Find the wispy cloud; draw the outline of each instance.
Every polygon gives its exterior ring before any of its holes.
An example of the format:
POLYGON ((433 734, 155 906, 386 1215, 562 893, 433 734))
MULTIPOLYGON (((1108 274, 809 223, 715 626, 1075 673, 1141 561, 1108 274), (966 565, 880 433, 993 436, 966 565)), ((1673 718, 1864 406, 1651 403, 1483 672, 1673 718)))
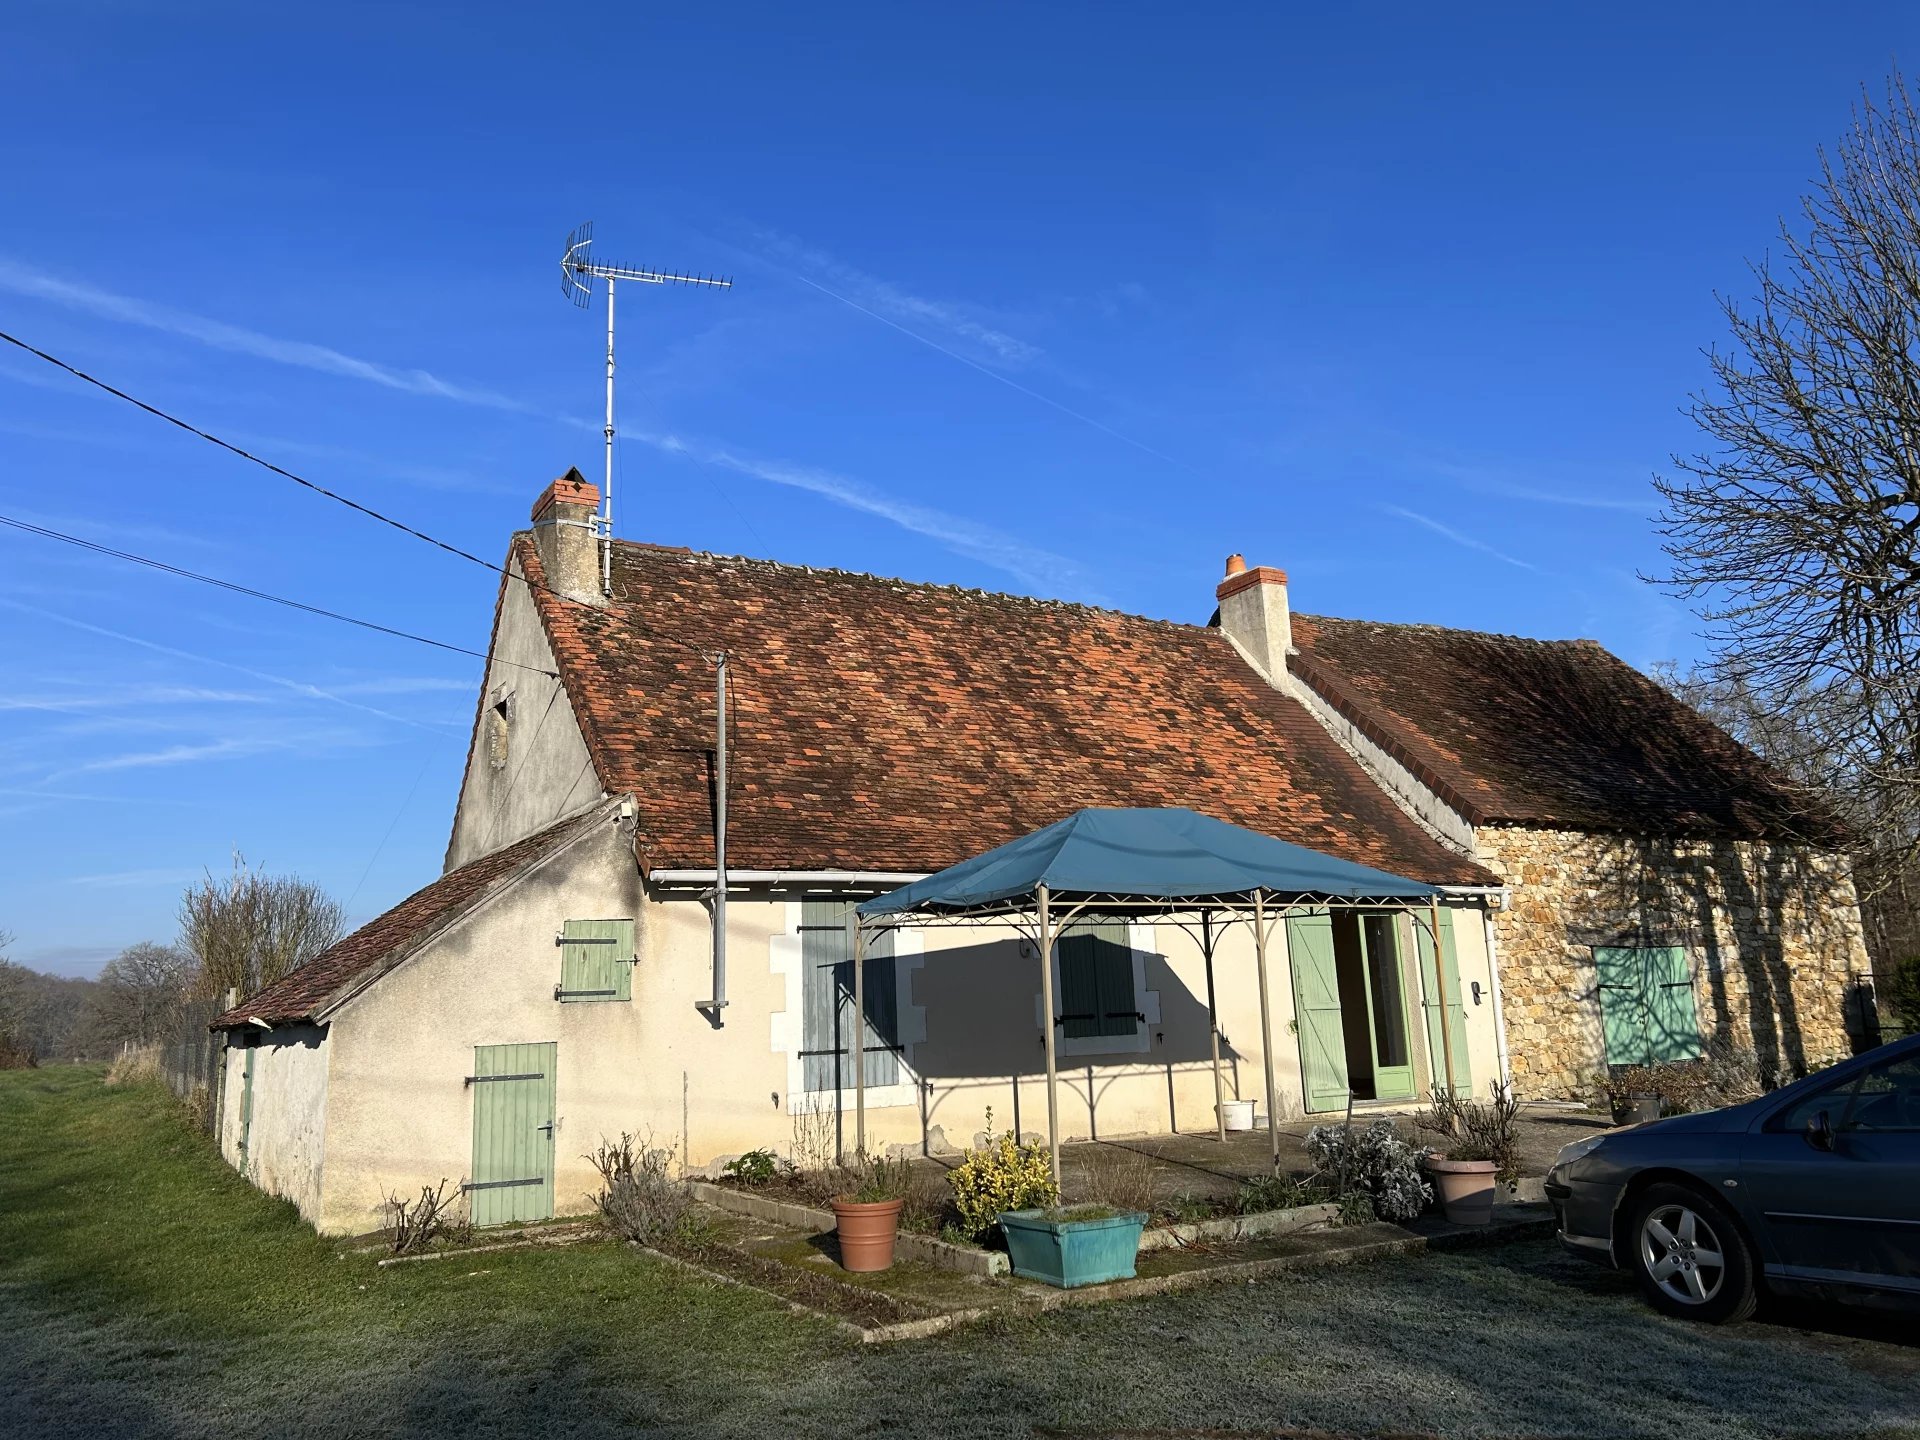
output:
POLYGON ((1474 536, 1464 533, 1433 518, 1396 505, 1381 504, 1374 507, 1379 511, 1424 527, 1461 546, 1487 554, 1509 565, 1538 574, 1539 567, 1527 561, 1517 558, 1474 536))
POLYGON ((776 231, 760 231, 756 237, 763 250, 797 268, 793 273, 806 272, 832 281, 838 289, 880 314, 945 333, 977 347, 1000 364, 1015 369, 1040 357, 1040 348, 977 318, 975 307, 918 295, 893 282, 872 275, 776 231))
POLYGON ((410 727, 437 731, 447 728, 451 722, 426 722, 367 705, 317 685, 246 666, 233 661, 197 654, 0 596, 0 605, 69 627, 198 664, 216 666, 283 688, 295 694, 337 705, 410 727))
MULTIPOLYGON (((552 414, 495 391, 446 381, 424 370, 395 368, 307 342, 279 338, 55 277, 0 255, 0 290, 27 295, 117 322, 145 326, 220 349, 420 395, 541 418, 571 427, 599 429, 578 417, 552 414)), ((668 436, 640 436, 642 442, 816 495, 832 502, 883 519, 1035 585, 1050 588, 1079 568, 1063 558, 1028 546, 988 526, 921 506, 816 468, 792 462, 747 460, 722 446, 703 447, 668 436)), ((874 317, 974 368, 1121 441, 1173 463, 1181 463, 870 310, 874 317)), ((298 683, 231 666, 292 687, 298 683)), ((115 637, 165 650, 131 636, 115 637)))
MULTIPOLYGON (((1536 479, 1516 480, 1507 475, 1503 466, 1466 463, 1442 459, 1426 458, 1422 463, 1429 469, 1481 494, 1539 504, 1646 515, 1654 509, 1654 498, 1650 490, 1640 496, 1599 493, 1590 488, 1571 488, 1541 483, 1536 479)), ((1532 473, 1551 475, 1555 466, 1536 467, 1532 473)))
POLYGON ((931 338, 919 330, 891 317, 847 294, 807 275, 761 256, 763 263, 799 282, 1022 395, 1048 407, 1121 443, 1198 477, 1205 478, 1199 470, 1182 460, 1143 442, 1016 380, 996 369, 931 338))
POLYGON ((161 768, 214 760, 241 758, 305 747, 296 737, 228 737, 206 743, 173 745, 161 749, 124 753, 83 762, 56 772, 48 777, 51 783, 77 776, 135 769, 161 768))
POLYGON ((59 713, 77 713, 178 705, 253 705, 271 703, 275 697, 257 692, 234 691, 182 685, 112 685, 91 693, 52 693, 0 696, 0 711, 33 711, 59 713))
POLYGON ((189 339, 212 348, 372 384, 397 391, 521 413, 537 413, 534 407, 497 391, 450 382, 423 369, 401 369, 374 363, 323 345, 285 339, 67 279, 5 257, 0 257, 0 289, 120 323, 134 325, 189 339))
POLYGON ((128 888, 160 888, 187 884, 198 878, 196 871, 175 869, 136 869, 124 871, 69 877, 67 883, 84 887, 109 889, 128 888))
POLYGON ((849 509, 881 518, 910 532, 936 540, 954 552, 1004 571, 1047 593, 1058 593, 1061 588, 1080 588, 1082 568, 1069 558, 1025 544, 1006 533, 943 511, 906 502, 846 477, 812 468, 758 459, 670 434, 640 433, 633 438, 667 453, 725 469, 770 483, 820 496, 849 509))

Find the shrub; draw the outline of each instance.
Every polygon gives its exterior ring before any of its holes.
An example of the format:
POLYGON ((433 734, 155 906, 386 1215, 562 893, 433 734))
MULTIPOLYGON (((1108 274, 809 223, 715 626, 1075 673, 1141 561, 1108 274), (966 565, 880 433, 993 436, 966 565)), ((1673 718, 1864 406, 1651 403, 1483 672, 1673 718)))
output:
POLYGON ((987 1113, 983 1148, 970 1153, 948 1176, 958 1213, 957 1228, 976 1243, 991 1233, 1001 1212, 1048 1207, 1058 1202, 1059 1191, 1046 1148, 1038 1145, 1022 1146, 1015 1134, 994 1135, 990 1109, 987 1113))
POLYGON ((1303 1143, 1320 1170, 1322 1179, 1332 1181, 1342 1198, 1356 1190, 1366 1196, 1379 1216, 1391 1220, 1411 1219, 1420 1214, 1432 1197, 1431 1187, 1420 1177, 1417 1152, 1397 1135, 1389 1121, 1376 1120, 1363 1131, 1348 1126, 1318 1125, 1309 1131, 1303 1143))
POLYGON ((140 1043, 126 1041, 110 1064, 105 1079, 108 1085, 153 1084, 162 1083, 163 1075, 161 1046, 156 1042, 140 1043))
POLYGON ((388 1194, 385 1205, 392 1252, 397 1255, 420 1252, 442 1235, 463 1234, 469 1227, 455 1221, 453 1212, 461 1193, 457 1188, 451 1196, 446 1193, 449 1181, 443 1178, 436 1187, 423 1185, 419 1198, 412 1202, 404 1201, 397 1192, 388 1194))
POLYGON ((723 1165, 723 1173, 743 1185, 751 1187, 769 1184, 792 1168, 767 1149, 755 1149, 723 1165))
POLYGON ((1416 1116, 1416 1127, 1443 1138, 1446 1156, 1450 1160, 1490 1161, 1497 1165, 1496 1179, 1510 1190, 1516 1188, 1520 1173, 1517 1137, 1514 1130, 1518 1104, 1510 1088, 1497 1081, 1491 1085, 1491 1099, 1485 1103, 1464 1099, 1442 1090, 1432 1091, 1430 1108, 1416 1116))
POLYGON ((38 1058, 31 1043, 4 1032, 0 1032, 0 1070, 35 1068, 38 1064, 38 1058))
POLYGON ((603 1189, 592 1198, 604 1224, 621 1237, 645 1245, 654 1245, 666 1240, 695 1240, 703 1229, 698 1220, 690 1187, 671 1175, 672 1152, 623 1132, 617 1142, 603 1139, 595 1151, 585 1156, 602 1177, 603 1189))
POLYGON ((1904 1034, 1920 1033, 1920 956, 1910 956, 1893 964, 1887 978, 1881 998, 1882 1003, 1904 1034))
POLYGON ((1332 1197, 1322 1184, 1284 1174, 1274 1174, 1255 1177, 1244 1182, 1231 1202, 1234 1211, 1241 1215, 1292 1209, 1328 1202, 1332 1197))

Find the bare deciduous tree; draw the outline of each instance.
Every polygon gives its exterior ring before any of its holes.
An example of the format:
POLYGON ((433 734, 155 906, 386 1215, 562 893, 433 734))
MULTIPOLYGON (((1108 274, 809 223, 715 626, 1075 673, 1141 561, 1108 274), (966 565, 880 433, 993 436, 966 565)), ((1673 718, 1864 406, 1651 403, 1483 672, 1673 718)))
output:
POLYGON ((1920 341, 1920 118, 1897 74, 1882 105, 1864 96, 1851 127, 1822 165, 1797 223, 1782 222, 1780 257, 1753 266, 1759 292, 1749 304, 1722 300, 1733 344, 1709 353, 1713 384, 1688 409, 1710 443, 1705 451, 1676 461, 1681 478, 1655 480, 1665 503, 1661 526, 1671 566, 1666 582, 1701 607, 1715 647, 1714 678, 1763 750, 1814 789, 1839 798, 1876 853, 1920 851, 1920 341))
POLYGON ((170 1037, 180 1024, 184 1006, 196 983, 196 969, 192 956, 179 948, 141 941, 125 949, 103 967, 91 1004, 91 1035, 110 1049, 123 1043, 155 1041, 170 1037))
POLYGON ((181 944, 196 962, 202 993, 218 996, 233 988, 245 997, 282 978, 340 939, 344 927, 342 907, 318 886, 295 877, 270 875, 251 867, 236 853, 230 875, 218 878, 209 873, 185 892, 180 909, 181 944))

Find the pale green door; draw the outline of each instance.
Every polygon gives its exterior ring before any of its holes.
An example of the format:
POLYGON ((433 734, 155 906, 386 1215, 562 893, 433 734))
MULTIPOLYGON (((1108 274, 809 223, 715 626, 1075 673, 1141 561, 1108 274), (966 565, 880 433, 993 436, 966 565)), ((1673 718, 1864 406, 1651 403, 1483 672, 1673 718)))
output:
POLYGON ((1431 910, 1416 911, 1412 917, 1420 966, 1422 1001, 1433 1091, 1444 1090, 1449 1045, 1451 1054, 1454 1096, 1471 1096, 1473 1088, 1468 1052, 1466 1017, 1461 995, 1460 977, 1451 910, 1439 910, 1439 928, 1445 977, 1445 996, 1441 997, 1430 928, 1431 910), (1446 1032, 1442 1033, 1443 1016, 1446 1032))
POLYGON ((1305 1108, 1312 1113, 1345 1108, 1348 1096, 1348 1080, 1331 915, 1326 912, 1289 912, 1285 923, 1294 994, 1297 1036, 1301 1062, 1305 1108))
POLYGON ((556 1042, 476 1046, 471 1088, 473 1092, 473 1162, 467 1187, 473 1223, 478 1226, 545 1219, 553 1215, 556 1042))
POLYGON ((1594 949, 1597 989, 1601 1004, 1606 1060, 1611 1065, 1644 1065, 1698 1058, 1702 1051, 1690 963, 1685 948, 1675 946, 1646 948, 1602 946, 1594 949))
POLYGON ((1367 988, 1367 1000, 1376 1100, 1409 1099, 1416 1093, 1408 1014, 1394 914, 1382 912, 1361 915, 1359 929, 1367 988))

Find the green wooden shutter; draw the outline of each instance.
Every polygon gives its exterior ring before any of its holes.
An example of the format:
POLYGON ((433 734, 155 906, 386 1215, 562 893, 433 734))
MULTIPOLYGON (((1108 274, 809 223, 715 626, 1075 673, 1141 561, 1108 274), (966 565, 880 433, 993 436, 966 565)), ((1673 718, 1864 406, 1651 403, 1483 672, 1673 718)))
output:
POLYGON ((553 1213, 557 1046, 556 1042, 476 1046, 469 1086, 473 1096, 473 1154, 471 1174, 466 1185, 473 1224, 488 1225, 549 1218, 553 1213))
POLYGON ((1063 1023, 1062 1032, 1066 1038, 1086 1038, 1101 1035, 1101 1001, 1095 936, 1089 928, 1077 927, 1057 937, 1055 944, 1060 978, 1059 1012, 1063 1023))
POLYGON ((1307 1111, 1320 1112, 1344 1108, 1348 1097, 1348 1078, 1330 912, 1293 912, 1286 916, 1286 935, 1294 990, 1296 1025, 1307 1111))
POLYGON ((635 922, 630 919, 565 921, 562 938, 562 974, 558 998, 564 1003, 578 1003, 631 1000, 631 971, 635 960, 635 922))
POLYGON ((1647 1003, 1646 968, 1642 952, 1632 947, 1594 947, 1597 990, 1601 1007, 1606 1062, 1610 1065, 1641 1065, 1651 1062, 1652 1049, 1650 1044, 1651 1018, 1647 1003))
POLYGON ((1453 1063, 1453 1094, 1465 1097, 1473 1093, 1465 1011, 1451 909, 1439 910, 1439 928, 1446 980, 1444 1003, 1440 992, 1430 928, 1431 910, 1414 914, 1412 918, 1420 964, 1422 1003, 1428 1041, 1432 1090, 1445 1089, 1446 1063, 1446 1044, 1451 1043, 1453 1063), (1440 1029, 1443 1015, 1447 1030, 1444 1040, 1440 1029))
POLYGON ((1699 1059, 1702 1049, 1691 967, 1684 947, 1658 947, 1643 951, 1650 1058, 1657 1062, 1699 1059))

